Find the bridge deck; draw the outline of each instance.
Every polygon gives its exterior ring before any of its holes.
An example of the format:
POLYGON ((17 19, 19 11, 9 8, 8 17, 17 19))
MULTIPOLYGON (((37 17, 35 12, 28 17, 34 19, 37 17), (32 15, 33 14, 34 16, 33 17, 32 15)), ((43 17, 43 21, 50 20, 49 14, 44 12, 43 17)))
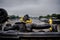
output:
POLYGON ((60 32, 14 32, 4 31, 0 31, 0 38, 14 38, 27 37, 60 37, 60 32))

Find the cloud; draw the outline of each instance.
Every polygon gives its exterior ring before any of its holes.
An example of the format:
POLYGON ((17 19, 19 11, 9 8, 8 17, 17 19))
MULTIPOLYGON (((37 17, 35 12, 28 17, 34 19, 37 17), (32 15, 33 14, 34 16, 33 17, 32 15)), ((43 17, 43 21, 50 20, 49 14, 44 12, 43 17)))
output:
POLYGON ((26 14, 29 14, 31 16, 37 16, 50 14, 55 13, 60 13, 59 9, 60 11, 60 0, 0 0, 0 9, 1 7, 5 9, 6 9, 9 15, 15 14, 16 15, 22 16, 26 14))

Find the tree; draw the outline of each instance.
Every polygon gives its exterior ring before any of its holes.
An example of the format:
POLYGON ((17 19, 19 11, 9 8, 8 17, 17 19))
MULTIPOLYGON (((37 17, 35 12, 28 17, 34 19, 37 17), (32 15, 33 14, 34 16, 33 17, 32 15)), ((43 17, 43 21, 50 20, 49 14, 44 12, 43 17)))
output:
POLYGON ((52 14, 51 16, 53 17, 57 17, 57 14, 52 14))
POLYGON ((43 18, 43 16, 39 16, 39 19, 43 18))
POLYGON ((57 18, 60 19, 60 14, 57 14, 57 18))
POLYGON ((50 18, 51 16, 49 14, 45 17, 47 18, 50 18))

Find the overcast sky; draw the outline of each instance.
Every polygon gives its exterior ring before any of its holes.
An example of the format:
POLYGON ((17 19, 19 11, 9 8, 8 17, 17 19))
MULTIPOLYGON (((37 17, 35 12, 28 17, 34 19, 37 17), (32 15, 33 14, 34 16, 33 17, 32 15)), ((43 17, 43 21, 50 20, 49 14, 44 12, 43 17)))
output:
POLYGON ((55 13, 60 13, 60 0, 0 0, 0 8, 2 8, 6 9, 9 15, 15 15, 22 16, 26 14, 29 14, 31 16, 37 16, 50 14, 55 13))

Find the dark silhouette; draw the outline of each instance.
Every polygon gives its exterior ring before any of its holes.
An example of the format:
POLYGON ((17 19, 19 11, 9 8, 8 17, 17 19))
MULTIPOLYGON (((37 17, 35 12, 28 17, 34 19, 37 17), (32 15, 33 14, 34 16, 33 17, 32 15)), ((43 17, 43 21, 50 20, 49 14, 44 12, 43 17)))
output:
POLYGON ((8 19, 8 15, 6 10, 2 8, 0 8, 0 23, 5 23, 8 19))

